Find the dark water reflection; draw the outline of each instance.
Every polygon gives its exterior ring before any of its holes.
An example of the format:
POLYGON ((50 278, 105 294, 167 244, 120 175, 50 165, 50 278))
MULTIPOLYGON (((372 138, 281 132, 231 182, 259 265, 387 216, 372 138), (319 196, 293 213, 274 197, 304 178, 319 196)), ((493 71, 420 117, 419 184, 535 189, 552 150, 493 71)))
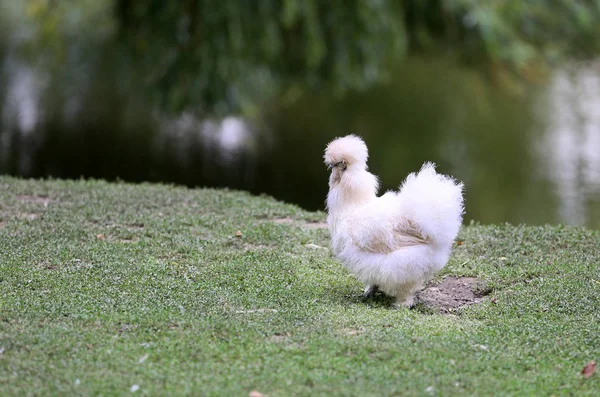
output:
POLYGON ((406 175, 428 160, 438 163, 440 172, 451 174, 466 183, 467 222, 472 219, 485 223, 568 223, 600 228, 600 82, 590 68, 578 68, 572 73, 561 73, 548 85, 527 93, 501 91, 484 81, 481 75, 440 61, 422 60, 408 62, 397 70, 392 82, 364 93, 353 93, 341 99, 308 94, 289 104, 275 103, 266 109, 262 118, 252 126, 237 118, 202 121, 188 113, 176 116, 157 115, 135 91, 122 89, 123 70, 112 63, 87 72, 96 79, 83 78, 85 85, 69 83, 18 62, 4 62, 0 98, 0 173, 33 177, 50 176, 67 178, 90 177, 136 181, 160 181, 195 186, 230 187, 268 194, 309 209, 322 209, 327 189, 327 173, 321 159, 326 142, 335 137, 354 132, 364 137, 370 149, 370 170, 381 177, 383 189, 395 189, 406 175))
MULTIPOLYGON (((537 224, 552 223, 584 224, 594 228, 600 226, 600 120, 595 107, 587 101, 600 100, 600 85, 590 75, 580 71, 573 74, 559 74, 553 83, 527 95, 503 93, 485 84, 476 74, 432 62, 411 62, 399 70, 400 77, 392 85, 373 90, 365 95, 356 95, 338 102, 320 98, 306 98, 295 106, 277 114, 277 128, 282 131, 282 150, 275 154, 276 163, 287 165, 279 173, 279 180, 292 182, 308 189, 302 202, 312 208, 319 207, 326 192, 326 173, 318 162, 307 164, 307 158, 316 158, 321 155, 324 143, 332 137, 354 132, 364 136, 370 148, 370 169, 381 178, 384 189, 394 189, 406 174, 419 168, 423 161, 430 160, 438 163, 440 171, 454 175, 466 183, 467 218, 487 223, 504 222, 537 224), (579 124, 564 118, 570 113, 576 113, 579 124), (583 86, 588 91, 585 97, 581 92, 583 86)), ((276 196, 292 201, 296 198, 284 182, 273 187, 276 196)))

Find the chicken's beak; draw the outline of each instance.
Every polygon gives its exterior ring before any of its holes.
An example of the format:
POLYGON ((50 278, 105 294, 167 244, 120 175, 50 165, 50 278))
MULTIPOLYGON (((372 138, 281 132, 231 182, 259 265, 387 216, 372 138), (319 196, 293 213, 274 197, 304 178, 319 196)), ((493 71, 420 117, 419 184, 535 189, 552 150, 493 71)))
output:
POLYGON ((346 162, 342 161, 339 161, 339 162, 332 164, 331 163, 327 165, 328 170, 330 170, 341 165, 342 166, 341 170, 344 171, 346 170, 347 166, 346 162))

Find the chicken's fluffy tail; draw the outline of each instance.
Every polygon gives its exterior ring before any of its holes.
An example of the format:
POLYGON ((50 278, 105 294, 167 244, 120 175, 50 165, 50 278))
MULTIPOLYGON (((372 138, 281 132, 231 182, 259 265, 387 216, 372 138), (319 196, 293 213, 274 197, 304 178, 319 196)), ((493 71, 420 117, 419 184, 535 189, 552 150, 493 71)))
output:
POLYGON ((433 243, 441 245, 450 245, 456 237, 461 226, 464 209, 463 204, 463 184, 458 182, 449 176, 438 174, 435 170, 435 164, 429 162, 424 164, 418 173, 411 173, 402 184, 399 195, 403 215, 421 231, 424 237, 433 243))

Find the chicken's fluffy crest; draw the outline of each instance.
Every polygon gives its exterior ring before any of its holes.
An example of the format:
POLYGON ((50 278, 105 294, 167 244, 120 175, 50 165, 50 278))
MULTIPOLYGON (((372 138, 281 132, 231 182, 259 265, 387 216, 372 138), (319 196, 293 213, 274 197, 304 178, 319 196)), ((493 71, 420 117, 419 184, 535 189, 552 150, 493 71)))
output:
POLYGON ((349 135, 341 138, 337 138, 331 142, 330 142, 325 151, 324 159, 325 163, 329 165, 344 162, 349 165, 356 164, 366 165, 368 157, 368 150, 364 141, 359 137, 355 135, 349 135))

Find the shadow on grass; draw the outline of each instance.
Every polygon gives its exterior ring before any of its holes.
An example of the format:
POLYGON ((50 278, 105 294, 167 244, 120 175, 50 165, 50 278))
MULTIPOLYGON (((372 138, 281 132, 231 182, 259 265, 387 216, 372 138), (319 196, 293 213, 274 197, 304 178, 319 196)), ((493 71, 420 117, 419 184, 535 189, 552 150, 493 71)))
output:
POLYGON ((352 305, 359 305, 377 309, 388 309, 393 310, 398 309, 394 306, 395 298, 387 295, 379 291, 375 292, 371 297, 367 298, 364 297, 363 293, 358 293, 356 289, 352 288, 353 289, 347 289, 336 291, 338 299, 334 299, 338 302, 343 302, 352 305))

